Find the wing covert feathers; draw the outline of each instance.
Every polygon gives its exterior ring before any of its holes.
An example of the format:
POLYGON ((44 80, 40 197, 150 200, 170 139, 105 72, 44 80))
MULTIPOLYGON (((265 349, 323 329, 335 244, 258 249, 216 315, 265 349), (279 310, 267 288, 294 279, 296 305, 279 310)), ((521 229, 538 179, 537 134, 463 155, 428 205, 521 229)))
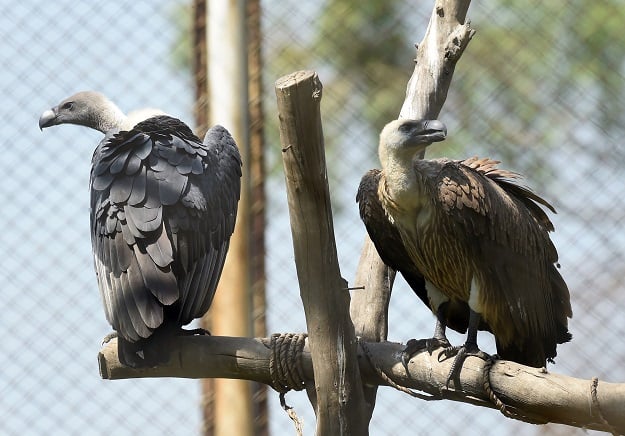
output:
POLYGON ((107 319, 128 347, 133 343, 149 337, 165 323, 181 326, 203 315, 210 306, 223 266, 230 236, 234 228, 240 190, 241 160, 234 140, 223 127, 217 126, 210 130, 204 142, 200 141, 183 122, 169 116, 157 116, 139 123, 131 130, 107 136, 94 151, 91 176, 91 230, 97 276, 107 319))

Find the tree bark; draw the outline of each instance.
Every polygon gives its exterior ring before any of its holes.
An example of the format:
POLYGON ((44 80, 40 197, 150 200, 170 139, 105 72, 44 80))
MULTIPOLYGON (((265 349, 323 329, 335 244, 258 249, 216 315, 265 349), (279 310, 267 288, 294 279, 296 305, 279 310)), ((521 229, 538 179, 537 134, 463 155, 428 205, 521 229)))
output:
MULTIPOLYGON (((374 342, 379 342, 387 340, 388 328, 387 315, 395 273, 382 262, 370 238, 366 235, 354 283, 355 290, 350 309, 350 314, 358 337, 365 341, 374 342)), ((377 386, 371 385, 363 385, 363 391, 365 399, 365 418, 370 422, 376 403, 377 386)))
POLYGON ((306 320, 315 377, 315 397, 312 401, 317 416, 317 435, 367 435, 367 424, 362 420, 364 400, 359 370, 356 359, 357 346, 354 329, 349 316, 349 295, 345 281, 341 278, 336 251, 325 160, 323 136, 319 107, 321 98, 322 86, 316 73, 309 71, 302 71, 282 77, 276 83, 276 89, 287 194, 297 273, 306 320))
MULTIPOLYGON (((593 381, 548 372, 543 369, 529 367, 508 361, 496 361, 489 372, 491 387, 503 401, 522 419, 537 423, 553 422, 583 428, 625 433, 625 384, 599 382, 593 387, 593 381)), ((228 378, 252 380, 271 385, 272 381, 270 363, 271 350, 269 338, 252 338, 201 336, 185 336, 177 339, 169 350, 170 362, 154 368, 133 369, 122 365, 118 359, 116 338, 105 344, 98 357, 101 377, 109 380, 152 377, 211 378, 228 378)), ((444 390, 452 359, 439 363, 436 352, 431 356, 426 352, 415 355, 409 363, 409 374, 405 371, 401 363, 402 344, 386 342, 370 342, 365 344, 369 351, 370 359, 360 347, 356 359, 363 382, 368 385, 383 385, 388 384, 378 374, 371 362, 398 384, 425 392, 434 400, 441 399, 470 403, 478 406, 494 408, 483 389, 484 371, 484 360, 471 356, 467 358, 459 377, 459 390, 444 390)), ((301 356, 303 377, 312 382, 315 354, 311 354, 307 343, 301 356)), ((295 361, 285 360, 283 365, 297 365, 295 361)))
POLYGON ((423 41, 417 46, 416 63, 413 73, 408 83, 406 97, 400 112, 400 117, 416 119, 433 119, 437 118, 444 103, 451 83, 456 64, 475 32, 465 21, 466 16, 471 0, 437 0, 434 7, 423 41))
MULTIPOLYGON (((193 0, 192 6, 193 22, 192 40, 193 44, 192 52, 193 74, 195 89, 194 109, 195 133, 199 138, 203 138, 208 129, 209 109, 207 54, 208 50, 207 37, 207 0, 193 0)), ((204 436, 214 436, 215 422, 215 379, 210 379, 200 380, 201 390, 201 400, 200 404, 202 416, 202 422, 200 434, 204 436)), ((207 330, 211 331, 210 312, 207 312, 200 320, 200 325, 207 330)))
MULTIPOLYGON (((250 202, 249 206, 250 236, 249 246, 251 303, 252 309, 252 336, 263 337, 267 335, 266 320, 266 296, 265 287, 266 283, 265 268, 265 164, 264 119, 262 99, 263 95, 262 75, 263 63, 261 48, 262 43, 261 20, 262 13, 260 0, 247 0, 246 4, 247 26, 248 36, 247 40, 248 72, 248 116, 249 124, 248 128, 249 144, 249 182, 250 202)), ((254 426, 253 431, 254 436, 269 436, 269 426, 267 392, 267 386, 257 383, 252 385, 254 426)))

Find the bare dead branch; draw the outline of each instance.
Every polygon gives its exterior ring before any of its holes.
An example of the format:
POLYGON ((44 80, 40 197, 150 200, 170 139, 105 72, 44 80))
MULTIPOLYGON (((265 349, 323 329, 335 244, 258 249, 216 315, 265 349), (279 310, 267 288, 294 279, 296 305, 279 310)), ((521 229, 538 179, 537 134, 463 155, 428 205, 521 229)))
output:
MULTIPOLYGON (((395 276, 395 272, 386 266, 380 259, 375 247, 368 236, 365 240, 354 283, 354 287, 363 287, 363 289, 354 292, 350 308, 350 313, 357 335, 363 340, 373 342, 386 341, 388 328, 387 316, 391 293, 392 285, 395 276)), ((375 406, 377 393, 377 386, 371 385, 364 385, 363 389, 366 405, 366 419, 370 421, 375 406)))
POLYGON ((416 65, 408 84, 406 97, 400 112, 400 117, 416 119, 426 118, 431 119, 437 118, 444 103, 451 83, 456 64, 475 32, 465 21, 470 0, 437 0, 430 19, 423 41, 417 46, 416 65))
POLYGON ((321 98, 322 85, 316 73, 309 71, 301 71, 277 79, 276 90, 280 123, 280 134, 295 258, 300 291, 305 313, 315 375, 317 434, 350 435, 367 435, 367 423, 363 422, 364 400, 360 376, 356 358, 357 347, 354 329, 349 316, 349 295, 345 281, 341 278, 336 251, 325 160, 325 152, 319 107, 321 98))
MULTIPOLYGON (((496 361, 489 373, 492 388, 520 419, 538 423, 554 422, 584 428, 625 433, 625 384, 598 382, 594 388, 593 380, 579 379, 517 364, 509 361, 496 361)), ((123 366, 118 360, 116 339, 104 345, 99 355, 99 365, 102 378, 110 380, 153 377, 208 378, 231 378, 251 380, 272 385, 270 362, 270 338, 247 338, 204 336, 186 336, 178 338, 171 346, 169 363, 154 368, 136 369, 123 366)), ((484 363, 480 358, 468 357, 460 375, 458 390, 444 390, 452 359, 440 363, 435 353, 431 356, 426 352, 415 355, 409 363, 410 374, 406 373, 401 363, 402 344, 386 342, 367 342, 366 346, 374 363, 398 384, 430 394, 432 400, 443 399, 469 403, 484 407, 494 408, 483 388, 484 363)), ((360 347, 357 357, 360 373, 365 384, 386 385, 371 365, 369 360, 360 347)), ((302 375, 308 380, 313 380, 313 362, 307 343, 301 356, 302 375)), ((286 361, 283 365, 296 365, 298 362, 286 361)))

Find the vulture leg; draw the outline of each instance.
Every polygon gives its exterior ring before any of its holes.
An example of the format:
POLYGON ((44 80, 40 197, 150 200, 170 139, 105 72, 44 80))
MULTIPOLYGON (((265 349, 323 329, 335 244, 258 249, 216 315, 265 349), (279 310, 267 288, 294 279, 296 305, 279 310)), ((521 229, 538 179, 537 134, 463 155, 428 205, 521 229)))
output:
POLYGON ((113 331, 105 336, 102 341, 102 345, 110 342, 111 340, 116 338, 118 341, 118 359, 123 365, 135 368, 146 366, 144 353, 140 346, 135 346, 135 344, 127 341, 119 336, 117 332, 113 331))
POLYGON ((480 320, 480 314, 469 308, 470 312, 466 343, 461 346, 451 346, 446 348, 438 354, 439 362, 442 356, 446 358, 455 356, 446 383, 446 388, 449 388, 450 380, 458 380, 464 361, 468 355, 478 357, 486 361, 491 358, 488 354, 480 350, 477 344, 477 333, 480 320))
POLYGON ((431 356, 435 349, 442 347, 448 350, 451 346, 446 336, 446 326, 442 312, 443 312, 443 305, 440 305, 438 311, 437 320, 433 337, 425 339, 410 339, 406 344, 406 346, 402 352, 402 363, 407 373, 408 373, 408 362, 412 356, 423 350, 427 350, 431 356))

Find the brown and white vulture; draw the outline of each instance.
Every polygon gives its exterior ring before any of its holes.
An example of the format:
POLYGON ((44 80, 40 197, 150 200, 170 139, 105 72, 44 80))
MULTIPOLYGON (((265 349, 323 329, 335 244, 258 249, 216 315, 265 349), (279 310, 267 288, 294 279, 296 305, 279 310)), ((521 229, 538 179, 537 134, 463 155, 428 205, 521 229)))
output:
POLYGON ((125 116, 117 106, 100 93, 89 91, 75 94, 42 114, 39 123, 40 128, 69 123, 96 129, 106 134, 93 153, 90 182, 91 198, 91 237, 98 284, 107 319, 117 334, 120 362, 133 367, 151 366, 161 362, 157 350, 150 355, 149 350, 166 347, 167 340, 176 335, 186 333, 181 327, 206 314, 211 304, 223 267, 235 221, 240 191, 241 161, 237 146, 228 131, 220 126, 211 127, 202 142, 183 121, 166 115, 156 115, 140 121, 125 116), (161 341, 157 347, 146 347, 149 341, 161 341))
POLYGON ((371 170, 362 178, 357 195, 361 217, 382 260, 390 267, 400 272, 417 295, 437 316, 437 324, 433 339, 409 342, 406 351, 408 356, 423 348, 445 347, 443 354, 456 357, 448 381, 457 376, 466 355, 486 356, 477 346, 477 329, 491 331, 495 337, 499 357, 535 367, 543 367, 555 357, 557 344, 569 341, 568 320, 572 315, 569 291, 557 268, 557 252, 547 233, 555 229, 541 205, 555 212, 551 205, 528 189, 515 183, 518 174, 497 168, 498 161, 474 158, 458 161, 446 159, 423 160, 414 157, 431 143, 445 140, 446 128, 440 121, 399 119, 388 123, 380 134, 379 156, 383 170, 371 170), (466 343, 460 347, 451 347, 445 335, 446 326, 463 333, 468 330, 466 343))

